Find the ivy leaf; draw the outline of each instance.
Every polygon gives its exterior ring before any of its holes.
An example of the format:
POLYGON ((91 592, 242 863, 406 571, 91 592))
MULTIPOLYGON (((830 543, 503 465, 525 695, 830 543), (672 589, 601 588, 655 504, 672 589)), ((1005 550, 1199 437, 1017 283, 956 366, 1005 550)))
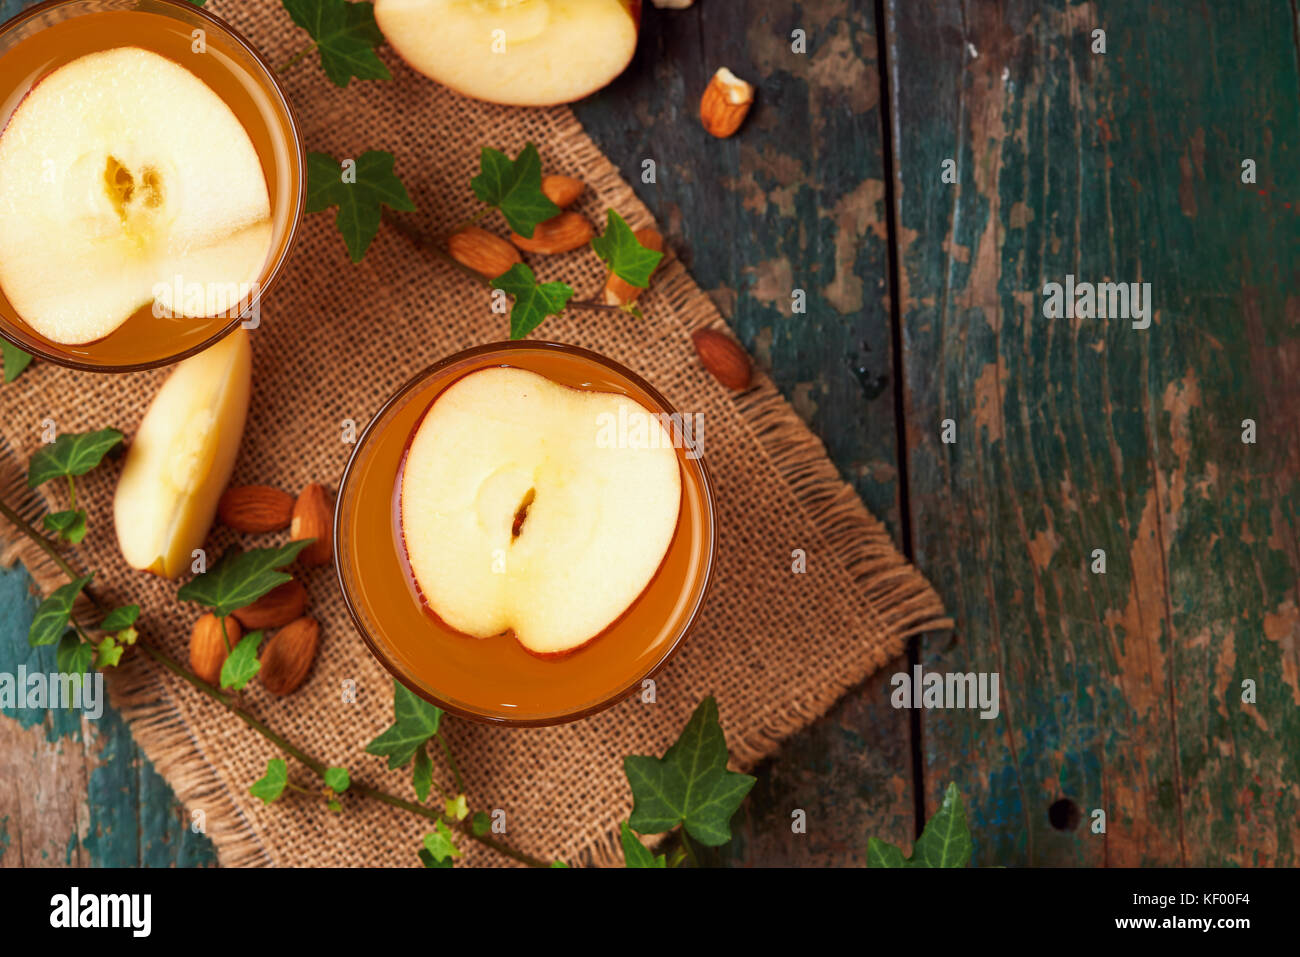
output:
POLYGON ((54 443, 44 446, 31 456, 28 473, 28 488, 34 488, 53 478, 65 476, 80 476, 90 471, 100 463, 107 452, 124 440, 124 434, 116 429, 109 428, 93 432, 61 434, 57 437, 54 443))
POLYGON ((463 821, 469 814, 469 810, 466 797, 463 793, 453 798, 447 798, 444 805, 447 815, 455 821, 463 821))
POLYGON ((138 636, 137 630, 133 627, 129 627, 117 632, 114 636, 118 643, 123 646, 130 646, 135 644, 138 636))
POLYGON ((421 848, 418 855, 424 867, 429 868, 451 868, 454 866, 453 861, 449 856, 440 861, 434 858, 428 849, 421 848))
POLYGON ((337 206, 336 225, 342 235, 352 262, 360 262, 378 231, 384 206, 401 211, 412 211, 416 208, 405 187, 393 172, 395 160, 391 153, 371 150, 362 154, 355 162, 355 181, 345 181, 342 163, 327 154, 313 151, 308 157, 307 213, 315 213, 337 206))
POLYGON ((502 290, 515 298, 511 313, 511 340, 523 338, 539 326, 547 317, 557 314, 563 310, 574 293, 573 288, 562 282, 538 283, 532 269, 524 263, 516 263, 506 272, 491 281, 491 287, 502 290))
POLYGON ((556 860, 551 862, 550 867, 552 869, 570 869, 570 865, 562 860, 556 860))
POLYGON ((456 847, 452 839, 452 832, 444 820, 438 819, 436 823, 436 831, 425 834, 423 839, 426 849, 436 862, 463 857, 462 853, 456 847))
POLYGON ((415 758, 412 769, 412 780, 418 801, 422 804, 428 800, 432 785, 432 764, 424 744, 421 744, 415 752, 415 758))
POLYGON ((374 50, 385 41, 377 26, 372 3, 343 0, 281 0, 295 23, 309 34, 318 47, 323 71, 336 86, 346 87, 354 76, 359 79, 391 79, 391 74, 374 50))
POLYGON ((242 690, 251 679, 260 671, 261 663, 256 655, 263 637, 263 630, 256 630, 243 636, 223 663, 220 675, 220 688, 225 689, 242 690))
POLYGON ((292 562, 313 539, 303 539, 276 547, 257 549, 243 552, 233 549, 225 553, 214 568, 194 578, 178 589, 177 596, 180 600, 193 601, 207 607, 218 617, 223 618, 253 602, 277 586, 292 579, 291 574, 277 570, 292 562))
POLYGON ((338 813, 342 811, 342 804, 338 801, 334 799, 327 800, 327 809, 333 812, 338 813))
POLYGON ((437 733, 443 711, 416 695, 398 682, 394 680, 394 724, 366 745, 366 753, 387 757, 389 770, 403 766, 422 749, 424 744, 437 733))
POLYGON ((625 866, 629 868, 666 868, 666 859, 664 855, 654 855, 640 840, 630 827, 627 821, 620 823, 620 837, 625 859, 625 866))
POLYGON ((31 362, 34 357, 6 340, 0 339, 0 351, 3 357, 4 382, 8 383, 14 381, 31 362))
POLYGON ((103 638, 95 648, 94 664, 96 668, 114 667, 119 664, 125 649, 111 634, 103 638))
POLYGON ((664 833, 681 822, 691 837, 708 846, 718 846, 730 840, 729 821, 757 779, 725 769, 728 755, 715 700, 711 695, 700 703, 678 739, 661 759, 645 756, 629 756, 624 759, 624 769, 635 798, 629 826, 643 834, 664 833))
POLYGON ((73 604, 77 596, 93 577, 91 574, 59 587, 38 606, 29 631, 29 644, 34 647, 53 644, 61 638, 70 621, 73 604))
POLYGON ((283 758, 268 759, 265 776, 249 787, 249 794, 260 799, 266 804, 270 804, 281 796, 287 786, 287 765, 283 758))
POLYGON ((471 820, 471 831, 476 836, 482 836, 487 834, 491 828, 491 819, 485 812, 479 811, 474 814, 471 820))
POLYGON ((101 622, 99 628, 105 631, 118 632, 130 628, 137 621, 140 610, 139 606, 134 604, 113 609, 101 622))
POLYGON ((327 786, 337 794, 345 792, 350 786, 350 775, 346 768, 335 766, 327 767, 324 777, 324 781, 327 786))
POLYGON ((624 219, 611 208, 607 215, 607 229, 603 236, 594 237, 590 244, 598 256, 608 264, 613 273, 630 284, 640 288, 648 287, 650 277, 663 258, 663 253, 648 248, 642 245, 624 219))
POLYGON ((79 544, 83 539, 87 530, 87 516, 85 510, 78 509, 60 511, 43 516, 42 523, 45 530, 56 534, 60 537, 72 544, 79 544))
POLYGON ((62 638, 56 651, 56 667, 60 673, 73 676, 78 686, 82 675, 92 672, 93 659, 95 652, 94 646, 83 640, 74 631, 68 631, 62 638))
POLYGON ((972 853, 972 841, 961 796, 955 783, 949 782, 940 810, 927 821, 922 833, 914 845, 911 857, 904 858, 899 848, 873 837, 868 842, 867 863, 868 867, 901 868, 961 868, 969 865, 972 853))
POLYGON ((481 150, 480 173, 471 180, 471 186, 477 198, 488 205, 500 210, 511 229, 525 238, 532 238, 537 224, 557 216, 562 210, 542 192, 542 170, 540 157, 536 145, 528 143, 513 162, 501 151, 485 147, 481 150))

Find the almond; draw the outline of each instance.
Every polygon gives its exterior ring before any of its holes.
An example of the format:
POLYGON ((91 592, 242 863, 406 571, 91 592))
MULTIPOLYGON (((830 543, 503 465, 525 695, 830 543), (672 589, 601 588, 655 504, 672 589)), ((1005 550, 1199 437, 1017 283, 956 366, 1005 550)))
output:
MULTIPOLYGON (((645 289, 632 285, 610 271, 604 291, 605 302, 610 305, 620 306, 635 301, 645 289)), ((664 249, 663 239, 660 233, 652 228, 643 228, 633 232, 637 240, 643 247, 660 252, 664 249)))
POLYGON ((524 251, 550 255, 571 251, 587 244, 594 235, 594 230, 590 222, 580 214, 570 210, 537 225, 531 238, 525 238, 517 233, 511 232, 511 241, 520 249, 524 251))
POLYGON ((712 78, 701 99, 700 106, 700 117, 706 131, 717 138, 726 138, 735 133, 743 122, 753 102, 754 92, 752 85, 738 78, 726 67, 719 69, 712 78))
POLYGON ((692 341, 703 365, 718 381, 728 388, 739 391, 749 387, 752 371, 748 355, 737 342, 721 332, 709 329, 701 329, 692 334, 692 341))
POLYGON ((311 483, 303 489, 293 507, 290 534, 291 540, 314 539, 300 554, 299 559, 303 564, 311 566, 328 564, 332 558, 332 513, 327 493, 321 484, 311 483))
POLYGON ((515 264, 522 261, 518 250, 504 239, 480 227, 468 226, 448 238, 448 252, 457 262, 490 279, 494 279, 506 272, 515 264))
POLYGON ((299 580, 295 579, 278 586, 251 604, 232 613, 246 630, 253 630, 281 627, 302 616, 307 605, 308 597, 306 590, 299 580))
POLYGON ((195 674, 209 684, 219 685, 221 669, 229 653, 242 637, 242 630, 238 621, 232 617, 225 618, 225 634, 223 634, 222 620, 209 613, 202 616, 194 623, 189 646, 190 667, 195 674), (229 640, 229 650, 227 646, 227 636, 229 640))
POLYGON ((320 632, 318 623, 312 617, 304 616, 291 622, 276 632, 263 650, 260 658, 261 668, 259 673, 263 686, 273 694, 284 696, 296 691, 305 681, 315 659, 319 645, 320 632))
POLYGON ((543 177, 541 187, 543 194, 557 206, 564 209, 573 204, 585 189, 585 184, 582 180, 572 177, 560 175, 548 175, 543 177))
POLYGON ((293 496, 279 489, 264 485, 232 486, 225 491, 218 502, 218 514, 222 522, 237 532, 260 533, 276 531, 287 527, 290 523, 294 502, 293 496))

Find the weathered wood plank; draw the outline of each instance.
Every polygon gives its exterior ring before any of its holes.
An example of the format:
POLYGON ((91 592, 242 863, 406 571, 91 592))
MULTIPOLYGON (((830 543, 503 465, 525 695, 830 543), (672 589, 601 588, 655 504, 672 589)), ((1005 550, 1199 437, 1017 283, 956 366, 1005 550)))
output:
MULTIPOLYGON (((579 118, 666 228, 668 241, 722 310, 746 346, 827 445, 831 456, 874 512, 897 532, 899 511, 891 348, 887 297, 887 251, 876 34, 872 6, 851 0, 737 0, 727 3, 700 3, 685 11, 660 11, 646 4, 638 59, 613 86, 576 107, 579 118), (722 142, 705 133, 698 120, 698 100, 713 72, 724 65, 759 88, 755 106, 738 135, 722 142), (793 289, 807 291, 807 314, 791 314, 793 289), (642 163, 649 158, 656 162, 656 182, 642 182, 642 163), (792 31, 806 33, 806 54, 792 52, 792 31)), ((789 741, 763 771, 727 859, 733 863, 846 865, 863 862, 868 833, 907 843, 914 833, 909 717, 888 707, 888 686, 879 677, 851 695, 827 717, 789 741), (809 834, 791 834, 791 811, 807 810, 809 834)))
POLYGON ((1002 717, 985 722, 968 712, 929 711, 924 718, 925 782, 931 808, 949 778, 960 782, 971 805, 978 859, 986 863, 1295 864, 1300 724, 1297 505, 1300 499, 1296 373, 1300 366, 1300 309, 1293 292, 1300 244, 1295 17, 1289 4, 941 2, 920 5, 890 0, 887 29, 897 77, 895 108, 911 505, 918 560, 935 579, 960 624, 958 642, 928 642, 923 663, 934 670, 1001 672, 1002 717), (1148 330, 1120 320, 1043 318, 1043 285, 1069 274, 1088 281, 1151 282, 1157 315, 1148 330), (1085 814, 1077 830, 1054 829, 1047 809, 1068 798, 1085 814), (1109 816, 1105 836, 1087 828, 1093 808, 1109 816), (1241 183, 1244 158, 1257 161, 1259 184, 1241 183), (1258 421, 1258 444, 1240 441, 1245 418, 1258 421), (958 183, 942 183, 941 163, 958 160, 958 183), (1106 575, 1089 571, 1094 548, 1106 552, 1106 575), (957 444, 942 444, 941 422, 956 423, 957 444), (1243 705, 1241 685, 1257 682, 1258 703, 1243 705), (1106 30, 1106 53, 1092 52, 1094 27, 1106 30))

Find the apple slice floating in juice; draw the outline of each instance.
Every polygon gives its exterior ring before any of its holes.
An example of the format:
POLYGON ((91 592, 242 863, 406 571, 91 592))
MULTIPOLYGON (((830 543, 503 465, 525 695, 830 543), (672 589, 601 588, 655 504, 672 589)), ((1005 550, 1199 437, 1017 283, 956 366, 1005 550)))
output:
POLYGON ((636 49, 641 0, 375 0, 375 19, 389 44, 416 70, 469 97, 511 105, 550 105, 577 100, 607 85, 628 66, 636 49))
POLYGON ((120 47, 78 58, 46 75, 29 91, 0 135, 0 287, 22 319, 43 337, 59 344, 85 344, 109 335, 140 309, 158 300, 170 315, 201 318, 233 312, 258 278, 271 245, 272 228, 268 186, 250 136, 229 106, 197 76, 166 57, 137 47, 120 47))
POLYGON ((425 413, 408 450, 401 482, 400 508, 403 539, 413 577, 430 608, 450 627, 482 638, 512 630, 524 649, 540 656, 572 652, 601 633, 634 603, 657 572, 673 538, 681 505, 681 473, 672 438, 657 416, 626 395, 572 389, 520 368, 489 368, 469 374, 442 392, 425 413))

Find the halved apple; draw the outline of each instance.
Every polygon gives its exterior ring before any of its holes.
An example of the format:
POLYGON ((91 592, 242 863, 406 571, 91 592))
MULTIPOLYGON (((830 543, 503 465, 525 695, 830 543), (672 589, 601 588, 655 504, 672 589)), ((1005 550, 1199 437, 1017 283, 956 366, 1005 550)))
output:
POLYGON ((120 47, 76 59, 39 80, 18 107, 0 137, 0 286, 25 323, 56 344, 82 344, 106 337, 141 308, 158 299, 169 314, 191 317, 221 314, 240 303, 228 294, 257 280, 271 245, 270 197, 262 167, 248 133, 228 105, 195 74, 157 53, 134 47, 120 47), (176 288, 208 291, 173 302, 176 288), (212 300, 224 304, 210 312, 212 300))
POLYGON ((550 105, 578 100, 608 84, 627 67, 635 51, 640 21, 640 0, 375 0, 375 20, 390 45, 416 70, 469 97, 511 105, 550 105))
POLYGON ((452 628, 482 638, 512 630, 525 649, 537 655, 557 655, 575 650, 599 634, 633 604, 656 573, 672 540, 681 506, 681 471, 669 432, 651 412, 627 396, 573 389, 521 368, 493 368, 470 373, 440 394, 425 414, 410 446, 401 483, 400 508, 402 532, 413 577, 431 609, 452 628))
POLYGON ((209 349, 178 364, 157 393, 130 444, 114 498, 114 516, 120 550, 130 566, 173 579, 191 566, 193 550, 201 547, 213 523, 218 501, 230 478, 245 423, 251 384, 251 351, 247 331, 240 328, 209 349))

